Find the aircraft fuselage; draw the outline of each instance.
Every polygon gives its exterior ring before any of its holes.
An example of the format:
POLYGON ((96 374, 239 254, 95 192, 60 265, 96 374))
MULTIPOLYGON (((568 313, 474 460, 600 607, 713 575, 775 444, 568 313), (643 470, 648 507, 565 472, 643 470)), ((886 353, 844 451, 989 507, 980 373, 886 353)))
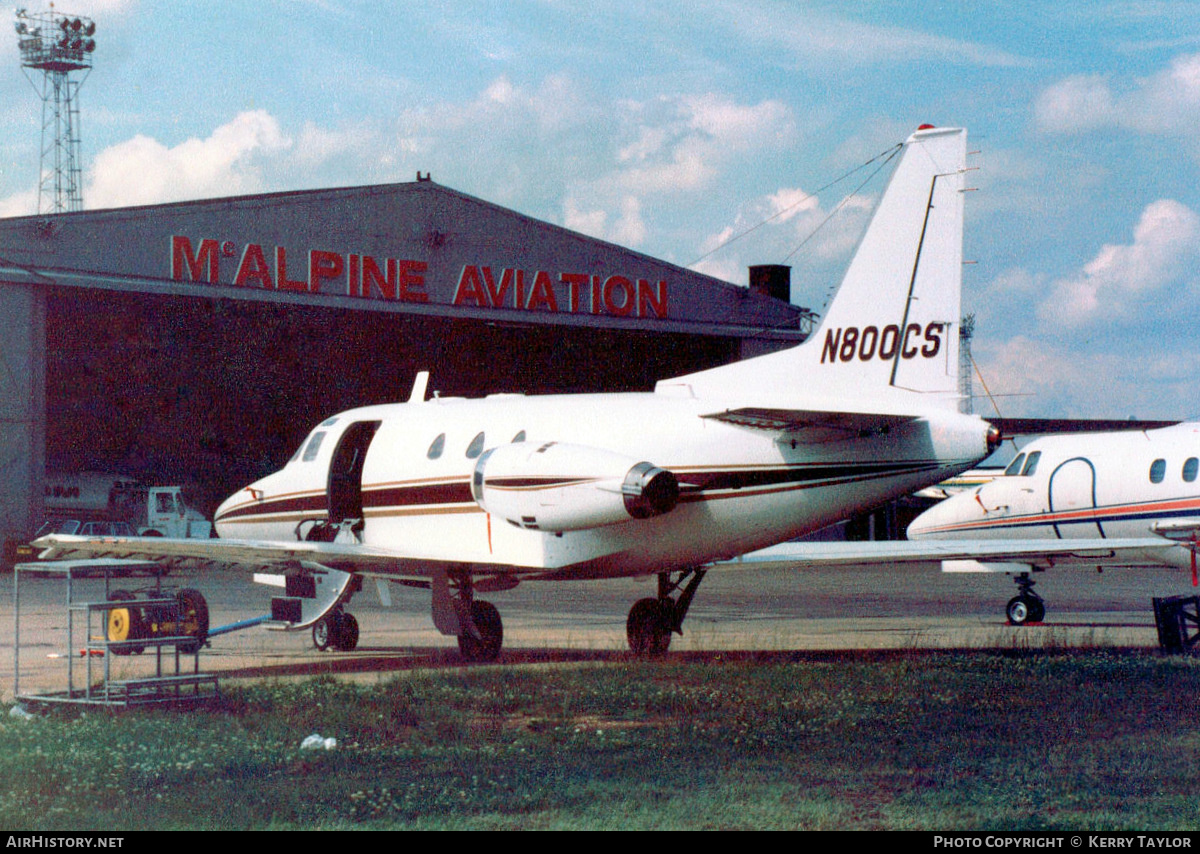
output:
MULTIPOLYGON (((1152 526, 1172 521, 1200 519, 1200 424, 1186 423, 1160 429, 1044 437, 1029 443, 1002 476, 939 503, 916 519, 908 530, 909 539, 1111 539, 1148 537, 1154 533, 1152 526)), ((1130 554, 1121 562, 1133 565, 1163 564, 1189 566, 1191 558, 1186 548, 1158 551, 1141 558, 1130 554)))
POLYGON ((712 401, 647 392, 615 395, 535 396, 500 395, 477 400, 443 399, 368 407, 342 413, 318 425, 286 467, 232 495, 216 512, 216 526, 221 538, 288 541, 307 538, 321 524, 361 517, 355 536, 363 545, 414 551, 430 559, 507 566, 524 575, 602 577, 660 572, 729 557, 808 533, 969 467, 987 451, 987 423, 949 410, 863 435, 825 429, 787 433, 735 425, 704 416, 723 409, 712 401), (639 519, 624 512, 622 503, 631 490, 621 479, 639 462, 667 471, 679 485, 672 505, 639 519), (537 454, 558 455, 550 467, 540 466, 537 454))

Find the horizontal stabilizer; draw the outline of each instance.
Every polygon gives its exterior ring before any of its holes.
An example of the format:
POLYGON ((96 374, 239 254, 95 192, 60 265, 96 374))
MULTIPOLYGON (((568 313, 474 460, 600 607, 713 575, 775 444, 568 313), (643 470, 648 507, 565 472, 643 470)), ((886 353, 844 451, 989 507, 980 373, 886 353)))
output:
POLYGON ((1136 431, 1162 428, 1177 425, 1180 421, 1148 421, 1105 419, 1072 419, 1012 418, 990 417, 985 419, 1000 429, 1005 436, 1036 435, 1062 433, 1097 432, 1106 432, 1127 430, 1136 431))
POLYGON ((781 432, 795 432, 815 428, 842 431, 848 434, 860 435, 877 432, 885 428, 913 420, 910 416, 869 413, 838 412, 768 408, 744 407, 706 415, 702 417, 753 429, 781 432))

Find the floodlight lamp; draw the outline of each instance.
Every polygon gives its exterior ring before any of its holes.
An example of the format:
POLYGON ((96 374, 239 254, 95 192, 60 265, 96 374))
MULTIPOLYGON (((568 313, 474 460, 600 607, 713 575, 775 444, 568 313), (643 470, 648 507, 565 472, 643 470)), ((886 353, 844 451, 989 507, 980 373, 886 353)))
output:
POLYGON ((94 51, 96 46, 94 39, 88 39, 84 42, 83 49, 84 51, 90 53, 94 51))
POLYGON ((96 23, 89 21, 85 28, 84 34, 89 37, 95 34, 96 28, 96 23))
POLYGON ((18 21, 15 25, 16 32, 21 35, 23 35, 28 31, 27 25, 22 21, 18 21))
POLYGON ((70 24, 69 20, 65 18, 61 18, 58 22, 61 29, 66 30, 69 28, 70 24))

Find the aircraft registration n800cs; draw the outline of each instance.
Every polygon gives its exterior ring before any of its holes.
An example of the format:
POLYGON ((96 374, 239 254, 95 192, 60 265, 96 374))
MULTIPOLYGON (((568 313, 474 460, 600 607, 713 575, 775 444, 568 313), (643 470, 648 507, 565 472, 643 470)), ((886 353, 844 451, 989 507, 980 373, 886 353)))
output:
POLYGON ((456 635, 467 658, 493 660, 502 646, 500 614, 475 594, 511 588, 522 581, 583 579, 654 574, 659 595, 634 603, 626 625, 632 650, 652 655, 667 650, 710 563, 800 536, 969 468, 996 448, 1000 433, 983 419, 956 411, 966 132, 924 126, 893 150, 895 169, 822 323, 809 341, 790 349, 659 382, 651 393, 537 396, 501 395, 478 399, 426 399, 427 374, 420 375, 408 402, 343 411, 316 426, 288 465, 227 498, 214 516, 219 541, 50 536, 38 542, 47 557, 134 555, 168 561, 192 557, 275 569, 268 581, 286 587, 271 605, 279 627, 313 629, 317 644, 353 649, 358 625, 344 608, 364 575, 430 587, 434 625, 444 634, 456 635))

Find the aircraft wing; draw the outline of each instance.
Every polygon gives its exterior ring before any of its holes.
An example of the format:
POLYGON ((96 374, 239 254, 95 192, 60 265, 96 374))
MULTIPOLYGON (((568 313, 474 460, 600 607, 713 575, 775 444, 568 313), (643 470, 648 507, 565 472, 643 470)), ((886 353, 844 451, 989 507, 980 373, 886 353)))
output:
POLYGON ((1149 566, 1165 564, 1167 551, 1179 548, 1178 543, 1159 537, 1117 539, 1007 540, 948 540, 785 543, 723 562, 716 566, 757 565, 768 563, 788 564, 801 568, 824 568, 868 564, 899 564, 949 562, 946 571, 997 571, 1016 572, 1066 566, 1149 566))
POLYGON ((474 574, 512 574, 512 567, 492 562, 488 557, 448 559, 443 555, 425 555, 354 544, 298 541, 286 543, 252 540, 140 537, 93 537, 53 534, 35 540, 32 544, 36 549, 45 549, 38 557, 44 559, 108 558, 153 560, 170 564, 189 560, 220 564, 236 564, 254 568, 278 567, 305 561, 317 563, 328 568, 368 575, 402 578, 429 577, 432 567, 469 566, 474 574))

